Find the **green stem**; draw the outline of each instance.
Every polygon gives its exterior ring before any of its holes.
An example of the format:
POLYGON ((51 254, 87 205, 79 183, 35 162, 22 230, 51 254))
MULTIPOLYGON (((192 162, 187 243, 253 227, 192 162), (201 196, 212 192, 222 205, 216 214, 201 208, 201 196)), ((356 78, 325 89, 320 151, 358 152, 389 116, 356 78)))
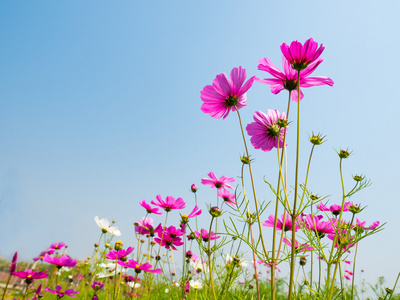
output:
POLYGON ((2 300, 4 300, 8 286, 12 275, 10 274, 9 274, 6 284, 5 289, 4 287, 3 293, 2 300))
POLYGON ((268 260, 269 260, 268 252, 267 252, 264 241, 262 231, 262 227, 260 219, 260 214, 259 212, 257 199, 255 190, 255 186, 251 167, 251 163, 249 154, 246 142, 242 124, 240 114, 236 106, 235 106, 238 116, 240 126, 244 143, 246 154, 249 159, 249 170, 251 181, 254 199, 256 211, 258 225, 259 227, 259 232, 262 246, 264 253, 268 260))
POLYGON ((218 300, 217 299, 214 287, 212 271, 211 256, 211 233, 212 225, 214 218, 213 216, 210 224, 208 242, 208 253, 207 251, 208 259, 209 268, 210 278, 210 282, 213 294, 214 300, 218 300))
POLYGON ((294 201, 292 213, 292 231, 291 252, 290 271, 289 294, 288 300, 292 300, 292 293, 293 283, 295 268, 295 233, 296 225, 295 227, 296 215, 297 194, 298 186, 299 153, 300 125, 300 71, 298 71, 298 81, 297 87, 298 91, 297 112, 297 132, 296 155, 296 161, 295 182, 294 201))
POLYGON ((354 290, 355 274, 355 270, 356 260, 358 248, 358 243, 356 243, 355 254, 354 253, 353 269, 352 283, 351 296, 351 300, 353 300, 354 296, 354 290))

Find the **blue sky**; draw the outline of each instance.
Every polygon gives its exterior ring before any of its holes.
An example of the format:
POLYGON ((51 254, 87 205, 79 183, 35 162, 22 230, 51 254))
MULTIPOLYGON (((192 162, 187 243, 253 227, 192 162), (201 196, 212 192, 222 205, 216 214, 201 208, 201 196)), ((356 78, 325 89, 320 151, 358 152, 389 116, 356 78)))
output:
MULTIPOLYGON (((384 275, 391 285, 399 269, 397 230, 399 226, 397 192, 399 161, 398 155, 399 141, 397 87, 400 43, 398 36, 400 3, 396 1, 375 2, 355 1, 309 1, 306 6, 294 1, 253 1, 249 4, 242 1, 121 1, 112 3, 108 1, 1 1, 0 6, 0 202, 0 256, 8 257, 17 250, 23 258, 30 259, 53 242, 67 242, 71 256, 83 258, 91 253, 93 243, 98 240, 99 230, 93 220, 94 216, 115 219, 123 234, 122 239, 126 245, 134 243, 132 224, 143 215, 137 201, 155 199, 155 195, 181 197, 193 206, 190 184, 198 185, 201 208, 215 199, 214 192, 199 184, 209 171, 236 178, 240 171, 239 156, 244 152, 237 119, 233 114, 224 120, 216 120, 201 112, 200 90, 218 75, 240 65, 247 69, 248 76, 269 77, 257 68, 258 60, 266 56, 281 68, 280 44, 294 40, 303 42, 311 37, 325 46, 324 61, 315 72, 315 76, 328 76, 335 81, 334 87, 316 87, 305 89, 302 103, 301 154, 303 175, 310 147, 306 139, 311 131, 322 132, 329 139, 315 154, 310 177, 310 189, 322 195, 330 195, 331 203, 339 203, 340 183, 335 149, 348 148, 353 151, 352 157, 345 161, 344 170, 348 187, 352 184, 351 175, 363 173, 374 182, 352 200, 368 206, 361 218, 370 223, 376 220, 387 223, 385 231, 361 242, 358 263, 372 279, 384 275)), ((285 110, 287 94, 272 95, 268 86, 256 83, 248 93, 247 107, 241 111, 244 123, 251 122, 254 111, 272 109, 285 110)), ((276 170, 275 154, 252 150, 259 197, 269 200, 271 195, 263 181, 263 175, 275 182, 276 170)), ((288 158, 293 167, 295 134, 294 125, 287 144, 293 149, 288 158)))

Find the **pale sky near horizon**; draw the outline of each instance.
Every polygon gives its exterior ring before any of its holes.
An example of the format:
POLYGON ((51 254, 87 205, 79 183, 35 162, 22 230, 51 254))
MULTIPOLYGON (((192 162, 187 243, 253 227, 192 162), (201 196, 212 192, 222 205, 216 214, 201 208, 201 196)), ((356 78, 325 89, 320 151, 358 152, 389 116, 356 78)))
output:
MULTIPOLYGON (((351 175, 363 174, 372 180, 373 185, 349 200, 368 206, 360 217, 370 225, 373 221, 387 222, 385 230, 360 242, 358 265, 371 282, 383 274, 391 287, 400 269, 398 230, 400 224, 398 199, 399 141, 397 82, 400 59, 399 18, 400 2, 337 1, 333 2, 310 1, 304 6, 298 2, 236 1, 118 1, 71 1, 1 1, 0 9, 0 256, 10 257, 17 249, 23 259, 30 259, 54 242, 63 241, 69 245, 69 254, 78 258, 89 256, 100 232, 94 221, 95 216, 116 220, 125 245, 131 245, 134 240, 132 223, 144 215, 137 201, 155 199, 155 195, 181 197, 188 203, 186 213, 195 205, 189 186, 194 182, 199 188, 199 205, 205 212, 206 204, 215 201, 215 192, 199 182, 210 172, 236 178, 240 175, 240 156, 244 151, 237 119, 234 113, 224 120, 214 119, 200 111, 200 90, 222 72, 229 73, 234 66, 246 67, 248 76, 271 77, 257 68, 259 58, 268 57, 281 69, 280 45, 295 40, 302 42, 311 37, 324 45, 323 62, 312 75, 331 77, 335 83, 333 87, 322 86, 303 89, 306 98, 302 101, 301 152, 302 165, 300 171, 304 174, 310 147, 306 137, 313 131, 327 135, 327 142, 316 151, 312 164, 309 189, 323 195, 330 195, 330 204, 338 203, 340 196, 337 149, 348 148, 354 152, 343 164, 347 188, 353 184, 351 175)), ((256 82, 247 94, 247 106, 240 111, 245 124, 251 122, 254 111, 271 109, 286 110, 287 94, 272 95, 268 86, 256 82)), ((263 181, 263 175, 274 184, 276 175, 276 154, 251 149, 260 197, 270 201, 268 187, 263 181)), ((289 162, 293 167, 296 127, 289 128, 289 162)), ((200 220, 209 222, 205 213, 200 220)), ((170 221, 180 218, 177 212, 170 221)), ((268 219, 269 209, 263 218, 268 219)))

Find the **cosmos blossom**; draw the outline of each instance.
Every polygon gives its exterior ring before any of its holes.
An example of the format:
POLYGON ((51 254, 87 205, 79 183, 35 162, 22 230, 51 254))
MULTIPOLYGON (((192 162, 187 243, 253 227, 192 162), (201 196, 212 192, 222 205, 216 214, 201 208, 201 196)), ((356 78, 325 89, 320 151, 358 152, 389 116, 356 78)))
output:
POLYGON ((167 196, 165 200, 165 202, 161 197, 161 195, 157 195, 156 198, 157 202, 153 200, 151 200, 151 202, 152 204, 161 208, 168 212, 175 209, 182 209, 186 207, 186 205, 183 199, 182 198, 178 198, 176 199, 171 196, 167 196))
MULTIPOLYGON (((283 215, 282 213, 281 219, 277 219, 277 229, 280 230, 288 231, 292 230, 292 220, 288 213, 286 211, 283 215), (283 224, 283 221, 285 215, 285 224, 283 224)), ((271 214, 268 218, 263 224, 263 226, 270 227, 274 227, 275 218, 273 214, 271 214)), ((295 227, 295 231, 297 231, 299 227, 296 224, 295 227)))
POLYGON ((59 299, 65 295, 69 296, 73 298, 77 298, 77 297, 73 295, 79 294, 79 291, 75 291, 72 289, 63 290, 61 286, 59 285, 57 285, 55 290, 53 290, 47 287, 45 289, 46 292, 49 292, 54 294, 58 296, 59 299))
POLYGON ((308 230, 316 232, 316 234, 320 237, 318 238, 322 238, 327 234, 332 234, 336 233, 331 222, 329 221, 322 221, 320 220, 324 217, 321 215, 315 216, 311 214, 310 214, 306 216, 305 221, 305 226, 308 230))
POLYGON ((365 230, 373 230, 379 226, 380 222, 378 221, 373 222, 372 225, 371 225, 368 227, 364 226, 366 225, 366 221, 361 222, 357 217, 356 219, 356 223, 355 227, 357 230, 357 228, 365 230))
POLYGON ((65 267, 73 267, 77 264, 77 260, 76 259, 74 260, 68 255, 66 255, 58 257, 52 257, 48 255, 46 255, 43 259, 43 261, 53 264, 57 265, 58 268, 65 267))
POLYGON ((51 249, 43 251, 39 254, 39 257, 35 258, 32 259, 35 261, 39 261, 37 260, 43 259, 44 256, 48 254, 48 255, 52 255, 55 251, 54 249, 51 249))
POLYGON ((59 250, 65 247, 66 245, 66 244, 61 242, 59 243, 54 243, 49 246, 49 249, 58 250, 59 250))
POLYGON ((199 216, 202 212, 201 208, 200 211, 197 205, 195 205, 194 209, 192 211, 187 217, 187 218, 191 218, 199 216))
POLYGON ((162 215, 162 212, 159 212, 159 208, 153 208, 148 204, 147 204, 145 200, 141 200, 143 201, 138 203, 142 206, 142 207, 146 209, 147 213, 153 213, 158 215, 162 215))
MULTIPOLYGON (((291 100, 298 102, 298 96, 297 86, 298 80, 298 73, 291 66, 287 59, 283 55, 282 62, 284 72, 280 71, 268 58, 263 58, 259 60, 258 69, 267 72, 275 78, 270 78, 262 79, 256 78, 256 81, 270 85, 271 91, 273 94, 277 94, 286 88, 291 94, 291 100)), ((315 86, 326 85, 333 86, 333 80, 325 76, 309 77, 323 60, 322 57, 312 63, 305 69, 300 72, 300 87, 305 88, 315 86)), ((305 96, 300 89, 300 100, 305 96)))
POLYGON ((22 279, 25 279, 27 284, 29 284, 33 282, 33 280, 38 279, 48 278, 48 274, 44 272, 37 272, 29 269, 25 271, 13 272, 11 274, 18 277, 22 279))
POLYGON ((149 235, 154 233, 154 230, 153 219, 148 217, 143 217, 142 220, 138 220, 135 224, 138 224, 136 225, 135 226, 135 230, 137 234, 142 235, 149 235))
POLYGON ((297 41, 292 41, 289 47, 286 43, 282 44, 280 48, 284 56, 292 66, 292 68, 299 71, 305 69, 308 65, 317 60, 322 53, 325 48, 321 44, 318 49, 318 43, 313 40, 313 38, 309 38, 303 45, 297 41))
POLYGON ((230 185, 227 183, 233 182, 236 180, 234 178, 230 178, 223 176, 218 179, 213 172, 210 172, 206 175, 208 175, 210 179, 205 178, 201 179, 202 184, 211 186, 212 189, 216 188, 218 189, 222 188, 224 189, 228 188, 231 189, 235 189, 230 185))
POLYGON ((126 249, 117 250, 119 251, 115 250, 109 251, 111 252, 106 255, 106 259, 114 260, 124 258, 122 257, 127 257, 132 251, 133 253, 134 248, 133 247, 129 247, 125 250, 126 249))
MULTIPOLYGON (((307 244, 299 244, 295 239, 295 251, 297 252, 304 251, 311 251, 315 249, 313 248, 309 248, 311 247, 307 244)), ((283 242, 290 247, 291 247, 291 240, 289 240, 285 238, 283 238, 283 242)))
POLYGON ((112 226, 110 225, 108 220, 104 218, 99 220, 98 216, 97 215, 94 219, 97 225, 101 228, 103 233, 110 233, 116 236, 121 236, 121 232, 119 230, 116 226, 112 226))
POLYGON ((161 269, 151 269, 153 266, 149 263, 147 262, 143 264, 139 264, 137 261, 130 259, 130 260, 126 262, 118 261, 118 264, 122 266, 128 268, 134 268, 136 273, 140 273, 142 271, 153 273, 162 273, 161 269))
POLYGON ((230 111, 236 111, 236 108, 239 109, 246 106, 246 93, 252 85, 256 77, 254 76, 249 79, 246 83, 244 83, 247 73, 245 69, 240 66, 231 70, 230 77, 229 79, 225 73, 217 75, 212 84, 205 86, 201 92, 200 98, 203 102, 201 109, 203 112, 209 114, 211 117, 219 119, 223 116, 223 120, 228 116, 230 111))
POLYGON ((284 113, 280 114, 278 110, 269 109, 266 114, 260 111, 256 111, 253 116, 254 122, 250 123, 246 126, 246 130, 249 136, 251 136, 251 143, 255 149, 260 149, 264 151, 269 151, 275 148, 279 145, 279 148, 282 148, 283 144, 283 138, 285 134, 285 130, 287 133, 287 127, 279 127, 278 122, 280 120, 286 120, 286 114, 284 113))
POLYGON ((237 206, 236 197, 234 193, 230 193, 228 190, 220 189, 218 192, 218 196, 224 200, 224 204, 225 203, 233 207, 235 207, 237 206))
POLYGON ((161 240, 161 236, 159 234, 160 238, 154 238, 154 241, 167 249, 172 248, 173 250, 177 250, 178 249, 174 246, 182 246, 184 243, 181 238, 177 237, 174 237, 174 238, 169 235, 165 235, 165 233, 161 240))
MULTIPOLYGON (((328 207, 329 206, 325 206, 321 201, 320 204, 316 208, 322 211, 328 211, 332 212, 332 214, 336 216, 339 215, 342 208, 341 205, 339 205, 335 204, 328 207)), ((349 208, 351 204, 351 202, 345 202, 344 206, 343 207, 343 212, 345 212, 349 211, 349 208)))
POLYGON ((221 237, 216 235, 212 230, 209 235, 208 230, 202 229, 201 228, 200 233, 196 231, 195 230, 195 234, 198 240, 202 239, 204 242, 208 242, 210 240, 215 240, 221 237))

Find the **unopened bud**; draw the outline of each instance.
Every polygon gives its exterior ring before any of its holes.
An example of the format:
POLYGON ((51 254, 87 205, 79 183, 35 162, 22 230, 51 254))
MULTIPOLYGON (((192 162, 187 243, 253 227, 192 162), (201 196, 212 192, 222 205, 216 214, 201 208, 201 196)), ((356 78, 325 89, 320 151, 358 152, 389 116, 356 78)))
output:
POLYGON ((288 126, 288 123, 286 119, 278 119, 277 124, 280 128, 283 128, 288 126))
POLYGON ((114 246, 114 250, 118 251, 122 249, 123 248, 123 244, 122 241, 118 240, 119 241, 116 241, 114 246))
POLYGON ((316 195, 312 194, 310 195, 310 199, 314 201, 319 199, 320 198, 316 195))
POLYGON ((341 159, 345 159, 349 157, 350 155, 349 151, 347 150, 342 149, 342 150, 339 151, 338 154, 341 159))
POLYGON ((362 210, 359 205, 352 204, 349 208, 349 211, 353 213, 354 214, 360 213, 362 210))
POLYGON ((99 247, 99 245, 100 244, 96 243, 94 245, 95 248, 99 247))
POLYGON ((212 207, 211 208, 209 211, 210 214, 214 217, 220 217, 222 214, 222 212, 220 208, 216 206, 212 207))
POLYGON ((192 232, 188 235, 188 239, 190 240, 194 240, 196 237, 195 233, 193 232, 192 232))
POLYGON ((300 259, 300 265, 303 266, 306 264, 306 260, 307 260, 306 256, 301 256, 300 259))
POLYGON ((361 175, 357 175, 353 176, 353 179, 357 182, 359 182, 363 180, 365 178, 361 175))
POLYGON ((309 141, 314 145, 321 145, 324 141, 323 142, 324 137, 320 136, 322 135, 318 133, 317 135, 312 134, 312 135, 313 136, 309 137, 309 141))
POLYGON ((250 164, 250 160, 248 156, 243 155, 240 160, 242 160, 240 161, 244 164, 250 164))
POLYGON ((191 187, 191 191, 194 193, 198 192, 197 191, 197 188, 194 183, 193 185, 192 183, 191 187))

